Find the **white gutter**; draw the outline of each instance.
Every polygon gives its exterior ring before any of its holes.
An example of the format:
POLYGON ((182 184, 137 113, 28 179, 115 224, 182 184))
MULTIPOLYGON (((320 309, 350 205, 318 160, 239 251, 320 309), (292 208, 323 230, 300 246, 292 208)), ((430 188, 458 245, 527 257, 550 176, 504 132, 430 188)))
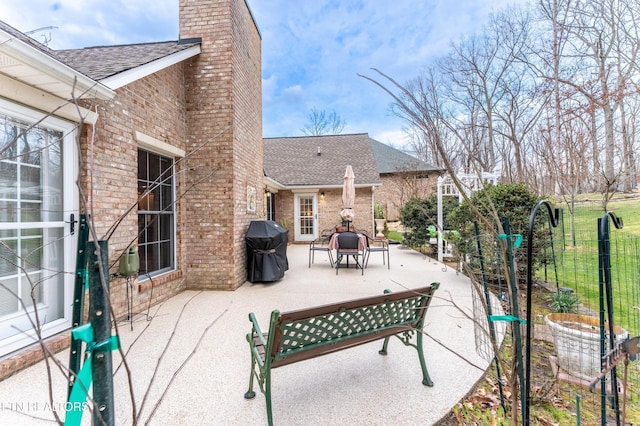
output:
POLYGON ((114 92, 100 83, 93 80, 61 62, 42 51, 14 37, 5 31, 0 30, 0 50, 3 54, 20 63, 34 68, 38 70, 42 73, 70 87, 75 87, 76 92, 72 95, 78 98, 83 97, 88 97, 97 98, 101 100, 109 100, 116 96, 114 92))

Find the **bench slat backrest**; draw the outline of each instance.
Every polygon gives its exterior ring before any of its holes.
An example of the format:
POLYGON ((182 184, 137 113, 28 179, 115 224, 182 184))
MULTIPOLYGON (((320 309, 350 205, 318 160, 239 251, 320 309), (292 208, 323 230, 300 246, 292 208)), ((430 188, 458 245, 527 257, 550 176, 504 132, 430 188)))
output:
POLYGON ((403 332, 421 328, 433 292, 438 285, 431 285, 422 288, 391 293, 381 295, 281 313, 270 329, 270 333, 274 333, 271 349, 272 368, 298 361, 315 357, 372 341, 403 332))

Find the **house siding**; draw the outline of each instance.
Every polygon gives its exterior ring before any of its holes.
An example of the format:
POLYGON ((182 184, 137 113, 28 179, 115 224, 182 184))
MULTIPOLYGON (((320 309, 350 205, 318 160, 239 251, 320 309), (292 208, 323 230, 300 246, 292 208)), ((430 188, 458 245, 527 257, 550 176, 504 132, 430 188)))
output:
MULTIPOLYGON (((138 224, 137 207, 137 143, 134 132, 140 132, 184 150, 185 140, 185 112, 184 65, 177 64, 118 89, 114 98, 109 101, 80 101, 82 106, 96 110, 100 117, 94 126, 84 126, 80 136, 80 154, 83 166, 78 174, 82 197, 86 198, 91 220, 99 239, 103 239, 112 225, 121 220, 117 228, 109 238, 110 296, 116 320, 126 319, 128 311, 126 280, 115 275, 118 269, 118 256, 130 245, 137 245, 138 224)), ((132 313, 143 312, 149 305, 158 303, 171 297, 184 289, 185 264, 184 259, 185 247, 182 241, 181 206, 180 201, 177 206, 176 248, 177 262, 175 271, 153 278, 153 291, 149 281, 136 282, 131 295, 132 313)), ((38 345, 15 353, 0 362, 0 380, 42 360, 42 350, 38 345)), ((55 352, 68 346, 70 340, 68 331, 47 339, 46 345, 55 352)), ((176 197, 184 191, 182 167, 179 161, 176 167, 176 197)))
MULTIPOLYGON (((109 256, 112 273, 117 272, 117 256, 130 246, 137 244, 138 224, 137 208, 129 209, 136 205, 138 197, 137 178, 138 169, 136 131, 181 149, 185 147, 185 114, 184 65, 177 64, 116 90, 116 96, 110 101, 98 106, 100 117, 92 134, 92 128, 87 128, 81 140, 81 155, 87 167, 81 171, 82 186, 92 207, 92 216, 98 236, 104 235, 112 225, 124 215, 117 229, 109 239, 109 256)), ((150 284, 135 289, 132 299, 134 312, 141 312, 149 303, 148 298, 153 295, 152 303, 156 303, 174 295, 183 289, 180 279, 184 276, 184 270, 181 216, 181 202, 177 202, 176 211, 177 222, 176 231, 176 271, 152 279, 154 287, 150 292, 150 284)), ((125 279, 111 279, 111 299, 117 317, 127 314, 127 307, 125 279)), ((184 191, 184 182, 181 163, 177 161, 175 172, 176 200, 184 191)))

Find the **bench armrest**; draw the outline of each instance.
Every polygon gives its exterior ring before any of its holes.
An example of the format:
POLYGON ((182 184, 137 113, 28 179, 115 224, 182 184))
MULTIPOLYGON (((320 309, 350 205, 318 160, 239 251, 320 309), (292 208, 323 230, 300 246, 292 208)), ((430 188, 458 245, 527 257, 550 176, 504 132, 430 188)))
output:
POLYGON ((260 340, 261 344, 265 347, 267 346, 267 342, 261 329, 253 312, 249 313, 249 319, 252 324, 252 332, 247 335, 247 339, 249 343, 253 343, 254 336, 257 336, 260 340))

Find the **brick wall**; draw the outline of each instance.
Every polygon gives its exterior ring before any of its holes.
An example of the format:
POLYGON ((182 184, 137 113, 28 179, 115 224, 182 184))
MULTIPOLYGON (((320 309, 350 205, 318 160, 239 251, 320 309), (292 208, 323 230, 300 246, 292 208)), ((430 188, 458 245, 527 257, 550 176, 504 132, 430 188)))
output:
POLYGON ((261 40, 256 26, 244 0, 188 0, 180 3, 180 30, 182 38, 202 37, 202 54, 187 63, 186 87, 187 91, 187 128, 186 149, 188 154, 186 184, 195 186, 185 197, 184 240, 190 251, 186 264, 188 277, 187 288, 212 289, 234 289, 246 282, 246 261, 244 237, 249 221, 264 218, 261 118, 261 40), (247 212, 247 187, 255 189, 257 207, 254 213, 247 212))
MULTIPOLYGON (((333 188, 331 189, 319 189, 318 194, 318 232, 320 233, 322 230, 334 228, 340 224, 340 212, 342 209, 342 189, 333 188), (324 200, 320 196, 320 191, 325 193, 324 200)), ((352 223, 358 230, 374 235, 374 229, 372 205, 372 189, 369 187, 365 188, 356 188, 356 201, 353 209, 355 213, 355 217, 352 223)), ((295 197, 293 191, 281 191, 277 192, 276 213, 277 220, 280 224, 284 218, 287 224, 289 242, 294 243, 295 239, 294 204, 295 197)))
POLYGON ((391 174, 381 175, 382 186, 376 188, 375 195, 375 201, 381 203, 386 213, 386 219, 389 221, 395 221, 400 219, 400 210, 408 200, 414 197, 426 198, 437 193, 437 182, 438 176, 435 172, 427 178, 416 178, 416 174, 406 173, 400 173, 396 174, 391 174))
MULTIPOLYGON (((116 90, 116 96, 109 102, 83 102, 84 106, 97 110, 99 117, 95 127, 87 126, 82 130, 80 144, 83 166, 79 178, 82 194, 90 207, 81 209, 90 213, 99 239, 104 238, 114 223, 121 221, 109 239, 109 261, 111 274, 117 272, 118 258, 128 246, 137 244, 137 150, 136 131, 186 151, 187 157, 176 162, 177 270, 149 280, 134 281, 132 299, 134 313, 143 312, 149 306, 171 297, 186 288, 235 289, 246 281, 244 234, 250 220, 264 218, 262 180, 261 39, 244 0, 183 0, 180 6, 181 38, 202 37, 202 55, 190 61, 175 65, 116 90), (256 213, 247 213, 247 185, 256 189, 256 213)), ((35 344, 0 361, 0 380, 42 359, 42 349, 35 344)), ((111 277, 111 298, 116 317, 122 321, 127 313, 126 282, 123 278, 111 277)), ((46 345, 55 352, 69 345, 69 332, 48 338, 46 345)))
MULTIPOLYGON (((185 112, 184 64, 177 64, 116 90, 116 95, 111 101, 98 104, 99 119, 94 129, 86 125, 81 140, 81 154, 85 165, 79 176, 90 207, 89 211, 99 239, 103 238, 114 224, 122 220, 109 238, 109 263, 111 274, 117 273, 119 256, 131 245, 137 245, 138 222, 137 209, 138 190, 137 185, 137 154, 138 144, 135 138, 136 131, 184 150, 186 133, 185 112)), ((150 296, 152 305, 176 294, 184 289, 183 278, 185 274, 184 257, 185 251, 180 220, 183 203, 179 200, 176 208, 177 218, 176 237, 177 270, 153 279, 153 292, 150 282, 141 286, 134 282, 132 297, 132 312, 140 312, 148 308, 150 296)), ((116 317, 121 318, 128 313, 126 281, 122 278, 111 278, 111 299, 116 317)), ((176 158, 176 195, 178 199, 185 189, 181 160, 176 158)))
MULTIPOLYGON (((86 125, 81 134, 80 145, 83 167, 80 171, 81 203, 86 197, 87 203, 81 207, 81 211, 90 213, 98 239, 103 239, 117 221, 122 220, 109 238, 109 255, 110 274, 116 274, 118 267, 118 257, 128 246, 137 244, 138 223, 137 218, 137 142, 134 135, 137 131, 180 148, 185 148, 185 110, 184 65, 178 64, 117 90, 114 98, 108 102, 83 102, 85 107, 97 108, 99 118, 94 128, 86 125)), ((152 296, 152 305, 175 295, 184 289, 184 255, 186 251, 181 240, 181 226, 178 220, 177 233, 178 270, 153 279, 153 292, 149 284, 141 286, 134 282, 131 298, 133 314, 146 311, 152 296)), ((0 380, 10 376, 42 359, 42 349, 37 343, 0 361, 0 380)), ((121 321, 126 317, 128 309, 127 300, 126 281, 113 275, 110 279, 111 300, 116 318, 121 321)), ((64 332, 45 340, 47 347, 54 353, 69 346, 70 332, 64 332)), ((183 192, 182 166, 178 162, 176 178, 176 194, 183 192)))

